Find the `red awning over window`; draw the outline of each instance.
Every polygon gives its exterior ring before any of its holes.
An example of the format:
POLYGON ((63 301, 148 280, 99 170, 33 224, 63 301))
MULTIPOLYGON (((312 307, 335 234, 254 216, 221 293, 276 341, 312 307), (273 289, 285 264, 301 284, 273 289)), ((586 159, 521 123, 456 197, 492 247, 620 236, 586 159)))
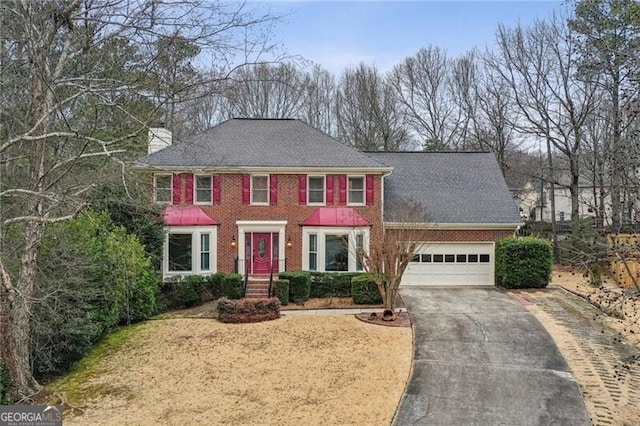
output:
POLYGON ((192 206, 167 206, 165 209, 163 214, 164 224, 168 226, 198 226, 215 225, 219 224, 218 222, 206 214, 200 207, 192 206))
POLYGON ((372 226, 371 222, 363 217, 353 208, 318 208, 313 214, 302 222, 301 225, 306 226, 322 226, 347 227, 372 226))

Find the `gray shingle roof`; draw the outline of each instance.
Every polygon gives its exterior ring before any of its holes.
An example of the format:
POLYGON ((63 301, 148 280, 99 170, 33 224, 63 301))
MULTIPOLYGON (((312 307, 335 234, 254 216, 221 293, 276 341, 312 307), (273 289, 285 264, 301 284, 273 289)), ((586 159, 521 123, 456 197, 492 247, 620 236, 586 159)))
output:
POLYGON ((406 203, 417 203, 424 207, 427 221, 439 224, 516 224, 521 222, 519 214, 497 162, 492 153, 440 152, 369 152, 370 156, 385 164, 394 168, 392 174, 386 177, 384 185, 385 207, 385 220, 391 221, 395 205, 406 203))
POLYGON ((287 119, 230 119, 184 142, 180 142, 138 160, 139 164, 155 167, 197 167, 210 168, 221 167, 240 168, 245 167, 342 168, 364 169, 368 168, 385 169, 384 165, 349 146, 344 144, 299 120, 287 119))

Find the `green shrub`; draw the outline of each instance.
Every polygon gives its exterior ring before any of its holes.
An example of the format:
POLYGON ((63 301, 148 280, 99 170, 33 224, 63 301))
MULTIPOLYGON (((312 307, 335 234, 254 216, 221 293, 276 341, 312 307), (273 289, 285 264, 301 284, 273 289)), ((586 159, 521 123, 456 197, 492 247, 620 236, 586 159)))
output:
POLYGON ((351 283, 351 292, 354 303, 359 304, 377 304, 382 303, 382 298, 376 284, 371 278, 364 274, 358 275, 352 278, 351 283))
POLYGON ((100 338, 118 326, 144 320, 156 312, 156 293, 160 282, 143 247, 135 237, 127 234, 124 228, 113 224, 106 213, 87 211, 74 220, 55 224, 47 228, 43 237, 41 254, 38 264, 38 287, 35 294, 32 327, 31 351, 36 379, 44 380, 62 373, 83 357, 100 338))
POLYGON ((198 275, 191 275, 182 278, 178 283, 177 288, 177 298, 180 305, 188 308, 202 304, 202 299, 201 295, 203 290, 205 287, 205 277, 198 275))
POLYGON ((240 300, 231 300, 224 298, 218 302, 217 308, 219 320, 225 323, 245 323, 258 322, 276 319, 280 317, 280 302, 277 298, 259 299, 251 299, 247 298, 240 300))
POLYGON ((351 282, 352 278, 359 275, 363 275, 363 273, 331 272, 310 272, 310 279, 311 286, 310 291, 310 297, 315 298, 338 297, 351 297, 351 282))
POLYGON ((219 272, 205 277, 205 284, 204 282, 205 289, 208 293, 209 298, 214 300, 222 297, 223 293, 224 281, 226 276, 223 272, 219 272))
POLYGON ((275 281, 275 292, 276 296, 280 301, 282 305, 286 306, 289 302, 289 281, 285 279, 279 279, 275 281))
POLYGON ((232 273, 224 276, 222 286, 221 296, 231 299, 239 299, 244 296, 243 291, 243 282, 241 274, 232 273))
POLYGON ((333 273, 315 272, 310 272, 310 298, 321 298, 328 297, 332 290, 333 286, 333 273))
POLYGON ((0 405, 8 405, 9 403, 7 396, 8 390, 11 383, 10 377, 8 372, 4 366, 0 363, 0 405))
POLYGON ((496 248, 496 269, 495 273, 497 285, 508 288, 543 288, 547 286, 550 280, 553 261, 553 253, 550 243, 546 240, 533 237, 511 237, 498 241, 496 248))
POLYGON ((289 294, 290 300, 294 303, 303 303, 309 299, 311 286, 310 281, 311 274, 306 271, 297 271, 295 272, 283 272, 279 274, 280 279, 285 279, 289 281, 289 294))

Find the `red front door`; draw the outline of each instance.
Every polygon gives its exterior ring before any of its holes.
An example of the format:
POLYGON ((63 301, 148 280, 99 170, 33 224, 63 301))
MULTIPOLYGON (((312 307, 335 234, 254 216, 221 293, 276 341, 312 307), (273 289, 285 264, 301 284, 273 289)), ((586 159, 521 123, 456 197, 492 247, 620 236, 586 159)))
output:
POLYGON ((271 233, 252 233, 252 274, 269 274, 271 270, 272 252, 272 242, 271 233))

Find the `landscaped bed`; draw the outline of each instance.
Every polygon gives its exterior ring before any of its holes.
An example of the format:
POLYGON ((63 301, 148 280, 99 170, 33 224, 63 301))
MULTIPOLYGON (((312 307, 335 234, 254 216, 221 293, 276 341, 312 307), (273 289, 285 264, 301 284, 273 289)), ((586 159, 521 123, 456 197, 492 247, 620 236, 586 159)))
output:
POLYGON ((390 424, 409 375, 412 355, 411 328, 392 328, 373 325, 345 316, 300 316, 253 324, 225 324, 209 319, 171 319, 151 321, 136 327, 116 349, 104 351, 95 362, 87 363, 88 367, 49 386, 47 391, 69 402, 65 414, 65 424, 296 424, 390 424))

